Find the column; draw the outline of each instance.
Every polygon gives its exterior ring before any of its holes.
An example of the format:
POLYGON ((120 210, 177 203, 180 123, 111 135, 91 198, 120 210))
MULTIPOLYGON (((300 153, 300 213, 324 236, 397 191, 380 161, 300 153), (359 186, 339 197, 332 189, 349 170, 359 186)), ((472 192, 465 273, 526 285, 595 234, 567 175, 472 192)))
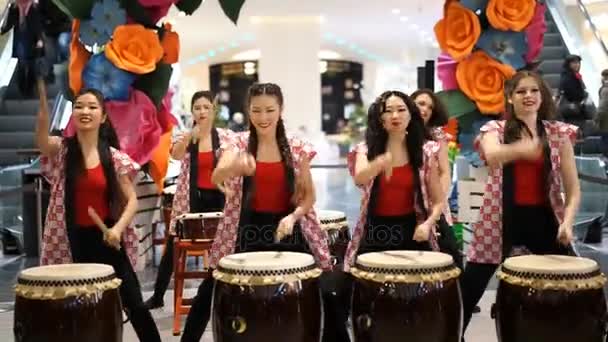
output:
POLYGON ((318 54, 321 42, 320 17, 316 16, 285 16, 281 17, 256 17, 252 19, 256 30, 256 39, 261 52, 258 69, 259 81, 276 83, 282 88, 285 99, 283 118, 288 130, 299 135, 310 138, 317 137, 321 134, 321 83, 318 54))

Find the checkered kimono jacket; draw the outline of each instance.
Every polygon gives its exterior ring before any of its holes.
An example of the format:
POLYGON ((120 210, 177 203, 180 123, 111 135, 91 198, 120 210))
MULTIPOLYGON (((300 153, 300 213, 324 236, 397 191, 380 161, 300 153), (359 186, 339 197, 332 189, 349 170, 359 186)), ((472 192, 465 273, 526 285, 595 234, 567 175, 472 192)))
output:
MULTIPOLYGON (((67 151, 67 146, 64 139, 57 154, 51 158, 41 157, 41 173, 50 184, 51 188, 51 194, 45 222, 45 226, 42 243, 42 251, 40 261, 41 265, 72 263, 72 259, 65 219, 65 207, 64 203, 65 195, 65 162, 67 151)), ((139 165, 130 159, 128 155, 111 147, 112 161, 118 178, 126 174, 133 181, 139 169, 139 165)), ((123 234, 123 245, 134 268, 137 260, 138 239, 132 226, 128 226, 123 234)), ((122 213, 123 205, 119 208, 113 208, 113 213, 117 217, 122 213)))
MULTIPOLYGON (((435 141, 441 143, 445 143, 446 145, 451 138, 450 134, 445 133, 442 127, 434 127, 430 129, 431 138, 435 141)), ((443 212, 444 216, 446 220, 449 225, 453 225, 453 221, 449 203, 446 196, 446 201, 444 205, 443 212)), ((447 196, 450 194, 445 194, 443 195, 447 196)))
MULTIPOLYGON (((473 237, 467 253, 467 261, 485 264, 499 264, 503 261, 502 240, 502 224, 503 172, 502 168, 490 169, 483 197, 483 202, 479 212, 478 221, 472 225, 473 231, 473 237)), ((543 121, 544 126, 549 146, 551 164, 549 194, 550 203, 559 224, 563 222, 565 205, 561 193, 562 184, 561 173, 560 147, 569 139, 574 145, 578 128, 572 125, 557 121, 543 121)), ((499 121, 490 121, 480 128, 480 133, 475 142, 475 146, 478 150, 481 138, 485 133, 497 132, 501 143, 503 143, 505 120, 499 121)), ((483 156, 483 151, 480 151, 483 156)))
MULTIPOLYGON (((210 267, 215 268, 221 258, 234 253, 237 236, 239 227, 243 193, 243 177, 236 177, 224 182, 228 192, 224 212, 224 219, 218 226, 210 255, 210 267)), ((311 209, 300 221, 302 232, 318 265, 324 270, 328 270, 332 268, 326 233, 321 229, 320 224, 314 209, 311 209)), ((296 137, 288 136, 288 140, 293 157, 295 176, 298 177, 302 161, 306 160, 310 161, 316 154, 311 144, 296 137)), ((233 135, 232 146, 222 146, 222 150, 230 149, 236 152, 246 152, 248 147, 249 132, 244 132, 233 135)))
MULTIPOLYGON (((416 194, 416 196, 422 195, 424 209, 419 206, 419 201, 415 201, 416 218, 418 223, 423 223, 426 217, 426 210, 432 207, 429 191, 430 169, 438 167, 438 154, 440 147, 440 143, 433 141, 427 141, 423 146, 423 164, 419 171, 421 194, 416 194)), ((360 186, 363 193, 361 201, 359 218, 355 227, 352 239, 347 248, 344 265, 345 271, 349 271, 350 267, 354 265, 356 257, 362 238, 365 234, 370 199, 372 190, 373 180, 370 180, 367 184, 360 186)), ((356 156, 359 152, 367 155, 368 149, 366 143, 360 143, 348 154, 348 166, 350 174, 354 177, 355 172, 356 156)), ((432 249, 438 251, 439 249, 434 231, 430 235, 430 241, 432 249)))
MULTIPOLYGON (((183 214, 190 212, 190 175, 191 157, 188 151, 181 162, 180 172, 177 179, 176 184, 177 188, 173 199, 170 225, 169 230, 170 234, 175 235, 176 233, 175 228, 176 230, 177 217, 183 214)), ((218 135, 220 144, 214 152, 217 159, 219 159, 222 145, 226 146, 230 144, 231 135, 235 134, 231 131, 226 129, 216 128, 218 135)))

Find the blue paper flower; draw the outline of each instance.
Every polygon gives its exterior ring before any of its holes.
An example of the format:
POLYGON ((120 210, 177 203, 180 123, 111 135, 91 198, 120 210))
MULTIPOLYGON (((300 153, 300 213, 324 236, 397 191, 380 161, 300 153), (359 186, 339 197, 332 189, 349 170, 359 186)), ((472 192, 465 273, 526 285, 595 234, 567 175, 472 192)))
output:
POLYGON ((487 6, 488 0, 461 0, 460 3, 464 7, 469 9, 474 12, 480 14, 476 11, 484 12, 487 6))
POLYGON ((524 57, 527 51, 527 42, 525 32, 502 31, 491 28, 489 28, 481 34, 476 46, 485 51, 487 54, 503 63, 511 66, 517 70, 523 68, 526 64, 524 57))
POLYGON ((120 69, 115 66, 108 60, 103 52, 92 56, 85 66, 82 75, 83 83, 86 88, 93 88, 102 92, 106 100, 113 100, 124 101, 129 98, 129 90, 136 77, 136 75, 120 69))
POLYGON ((118 0, 102 0, 94 4, 92 10, 91 9, 92 24, 96 30, 103 32, 111 36, 117 26, 125 24, 127 21, 126 11, 120 7, 118 0))
POLYGON ((107 33, 102 30, 98 30, 93 24, 93 20, 83 20, 80 25, 79 33, 81 42, 88 46, 92 46, 96 45, 101 46, 108 42, 111 36, 107 33))

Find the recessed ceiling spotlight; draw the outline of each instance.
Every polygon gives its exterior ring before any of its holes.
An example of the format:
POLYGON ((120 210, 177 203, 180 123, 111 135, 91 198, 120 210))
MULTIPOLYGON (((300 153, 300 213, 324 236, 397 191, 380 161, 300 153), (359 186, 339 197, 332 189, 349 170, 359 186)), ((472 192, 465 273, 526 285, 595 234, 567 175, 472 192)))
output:
POLYGON ((399 18, 401 22, 406 22, 410 19, 406 16, 402 16, 399 18))
POLYGON ((401 10, 400 12, 400 9, 396 8, 394 10, 393 8, 391 12, 396 15, 400 14, 401 10))
POLYGON ((416 24, 411 24, 409 25, 410 29, 414 30, 418 30, 420 27, 416 24))

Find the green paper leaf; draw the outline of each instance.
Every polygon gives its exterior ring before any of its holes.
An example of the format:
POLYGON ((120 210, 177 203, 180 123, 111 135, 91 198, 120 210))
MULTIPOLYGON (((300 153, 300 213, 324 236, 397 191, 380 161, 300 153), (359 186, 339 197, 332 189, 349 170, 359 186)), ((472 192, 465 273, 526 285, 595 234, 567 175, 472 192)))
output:
POLYGON ((245 1, 246 0, 219 0, 221 6, 224 12, 232 22, 236 25, 240 14, 240 11, 245 1))
POLYGON ((89 19, 91 11, 93 4, 98 0, 53 0, 53 3, 61 10, 65 13, 72 18, 81 19, 89 19))
POLYGON ((181 0, 174 4, 178 9, 184 12, 188 15, 192 15, 199 7, 202 3, 202 0, 181 0))
POLYGON ((477 110, 475 103, 468 98, 464 93, 459 90, 448 90, 439 92, 435 95, 440 99, 447 110, 450 118, 457 118, 463 115, 477 110))
POLYGON ((133 87, 145 93, 158 108, 168 90, 172 72, 172 68, 170 64, 159 63, 153 72, 143 75, 135 81, 133 87))

